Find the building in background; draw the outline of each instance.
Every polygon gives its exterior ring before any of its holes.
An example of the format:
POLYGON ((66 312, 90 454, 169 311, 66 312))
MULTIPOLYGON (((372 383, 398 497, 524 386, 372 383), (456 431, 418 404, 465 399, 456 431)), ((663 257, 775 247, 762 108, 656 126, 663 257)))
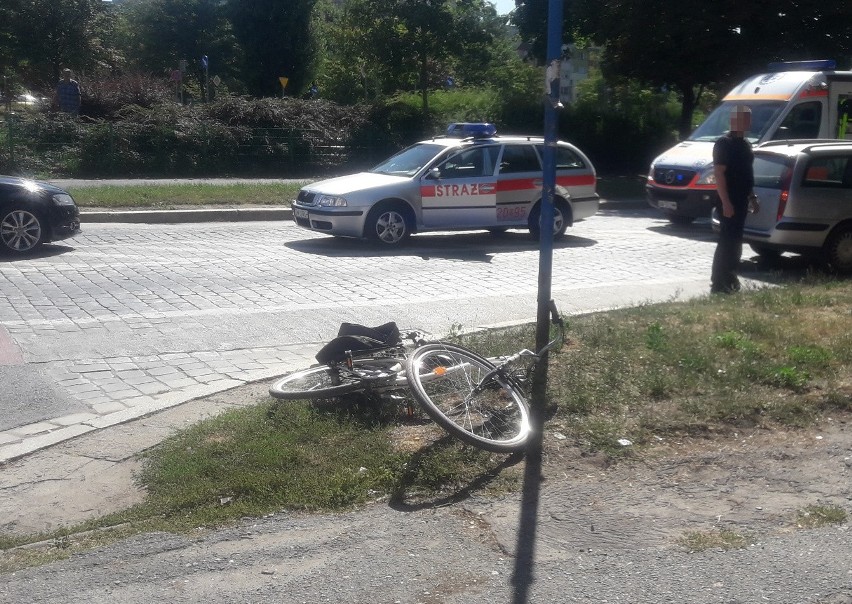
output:
POLYGON ((591 46, 580 49, 573 44, 563 45, 563 56, 560 73, 560 100, 565 106, 577 102, 580 83, 589 77, 590 72, 599 71, 602 48, 591 46))

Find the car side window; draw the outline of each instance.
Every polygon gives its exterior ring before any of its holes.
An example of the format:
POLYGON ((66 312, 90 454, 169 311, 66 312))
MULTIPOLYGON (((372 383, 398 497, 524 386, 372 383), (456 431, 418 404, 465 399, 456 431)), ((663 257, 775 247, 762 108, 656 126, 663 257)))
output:
POLYGON ((454 154, 438 166, 441 179, 448 179, 474 178, 493 175, 496 158, 496 149, 489 147, 474 147, 462 150, 454 154))
POLYGON ((533 146, 524 144, 516 145, 508 144, 504 146, 499 168, 500 174, 527 172, 539 172, 542 170, 538 156, 533 146))
MULTIPOLYGON (((572 150, 568 148, 557 145, 555 161, 557 170, 576 169, 581 169, 586 167, 585 162, 572 150)), ((544 153, 544 145, 537 145, 536 148, 543 161, 544 153)))
POLYGON ((820 128, 822 112, 822 104, 818 101, 800 103, 800 104, 793 107, 782 123, 773 137, 775 140, 792 139, 813 139, 818 137, 820 128))
POLYGON ((808 162, 802 184, 803 187, 851 188, 852 188, 852 155, 844 155, 840 156, 826 156, 814 157, 808 162))

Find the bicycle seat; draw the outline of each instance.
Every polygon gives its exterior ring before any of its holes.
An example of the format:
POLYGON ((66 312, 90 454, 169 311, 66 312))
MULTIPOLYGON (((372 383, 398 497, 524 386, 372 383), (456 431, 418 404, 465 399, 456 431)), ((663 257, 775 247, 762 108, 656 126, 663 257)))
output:
POLYGON ((342 323, 337 336, 319 350, 315 357, 319 363, 326 364, 343 361, 346 357, 347 352, 370 352, 393 347, 401 344, 400 332, 395 322, 391 322, 372 328, 357 324, 349 323, 342 323))

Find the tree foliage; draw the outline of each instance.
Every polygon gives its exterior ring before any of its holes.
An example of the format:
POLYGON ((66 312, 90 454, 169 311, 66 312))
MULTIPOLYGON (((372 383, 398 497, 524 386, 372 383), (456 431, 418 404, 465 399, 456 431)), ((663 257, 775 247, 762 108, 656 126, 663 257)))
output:
POLYGON ((287 91, 297 94, 309 87, 312 81, 318 58, 318 50, 313 13, 317 0, 230 0, 227 4, 230 18, 237 40, 243 51, 241 76, 250 93, 260 96, 274 95, 281 91, 279 77, 288 77, 287 91))
POLYGON ((12 68, 20 72, 23 79, 42 86, 51 85, 58 80, 62 68, 69 67, 78 72, 91 68, 106 60, 109 54, 103 43, 103 32, 107 18, 102 0, 4 0, 3 17, 0 27, 0 60, 8 61, 12 68))
POLYGON ((156 74, 168 74, 179 67, 181 61, 186 61, 187 75, 196 79, 199 91, 203 85, 203 69, 200 62, 202 56, 208 56, 209 65, 213 72, 225 77, 232 77, 237 73, 239 52, 221 3, 216 0, 128 0, 123 7, 123 16, 127 25, 125 42, 127 55, 140 69, 156 74))

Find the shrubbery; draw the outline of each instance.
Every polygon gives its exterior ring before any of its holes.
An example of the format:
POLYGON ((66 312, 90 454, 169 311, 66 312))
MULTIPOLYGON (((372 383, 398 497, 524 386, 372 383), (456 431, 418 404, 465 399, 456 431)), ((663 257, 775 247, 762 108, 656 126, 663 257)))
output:
MULTIPOLYGON (((38 113, 19 115, 0 132, 0 171, 7 173, 101 177, 135 176, 162 177, 199 176, 314 176, 366 168, 399 149, 425 137, 443 134, 448 123, 456 121, 493 121, 502 133, 543 134, 543 109, 541 98, 504 97, 499 91, 489 88, 430 92, 428 114, 424 116, 420 94, 404 94, 376 104, 342 105, 321 99, 269 98, 258 99, 223 95, 209 103, 183 106, 171 100, 172 92, 160 82, 140 76, 127 76, 91 87, 86 92, 83 114, 78 120, 64 114, 38 113)), ((604 102, 597 94, 589 94, 579 103, 559 111, 560 137, 576 144, 589 155, 600 173, 631 173, 644 171, 652 157, 673 142, 671 111, 641 91, 619 91, 618 102, 604 102)))

